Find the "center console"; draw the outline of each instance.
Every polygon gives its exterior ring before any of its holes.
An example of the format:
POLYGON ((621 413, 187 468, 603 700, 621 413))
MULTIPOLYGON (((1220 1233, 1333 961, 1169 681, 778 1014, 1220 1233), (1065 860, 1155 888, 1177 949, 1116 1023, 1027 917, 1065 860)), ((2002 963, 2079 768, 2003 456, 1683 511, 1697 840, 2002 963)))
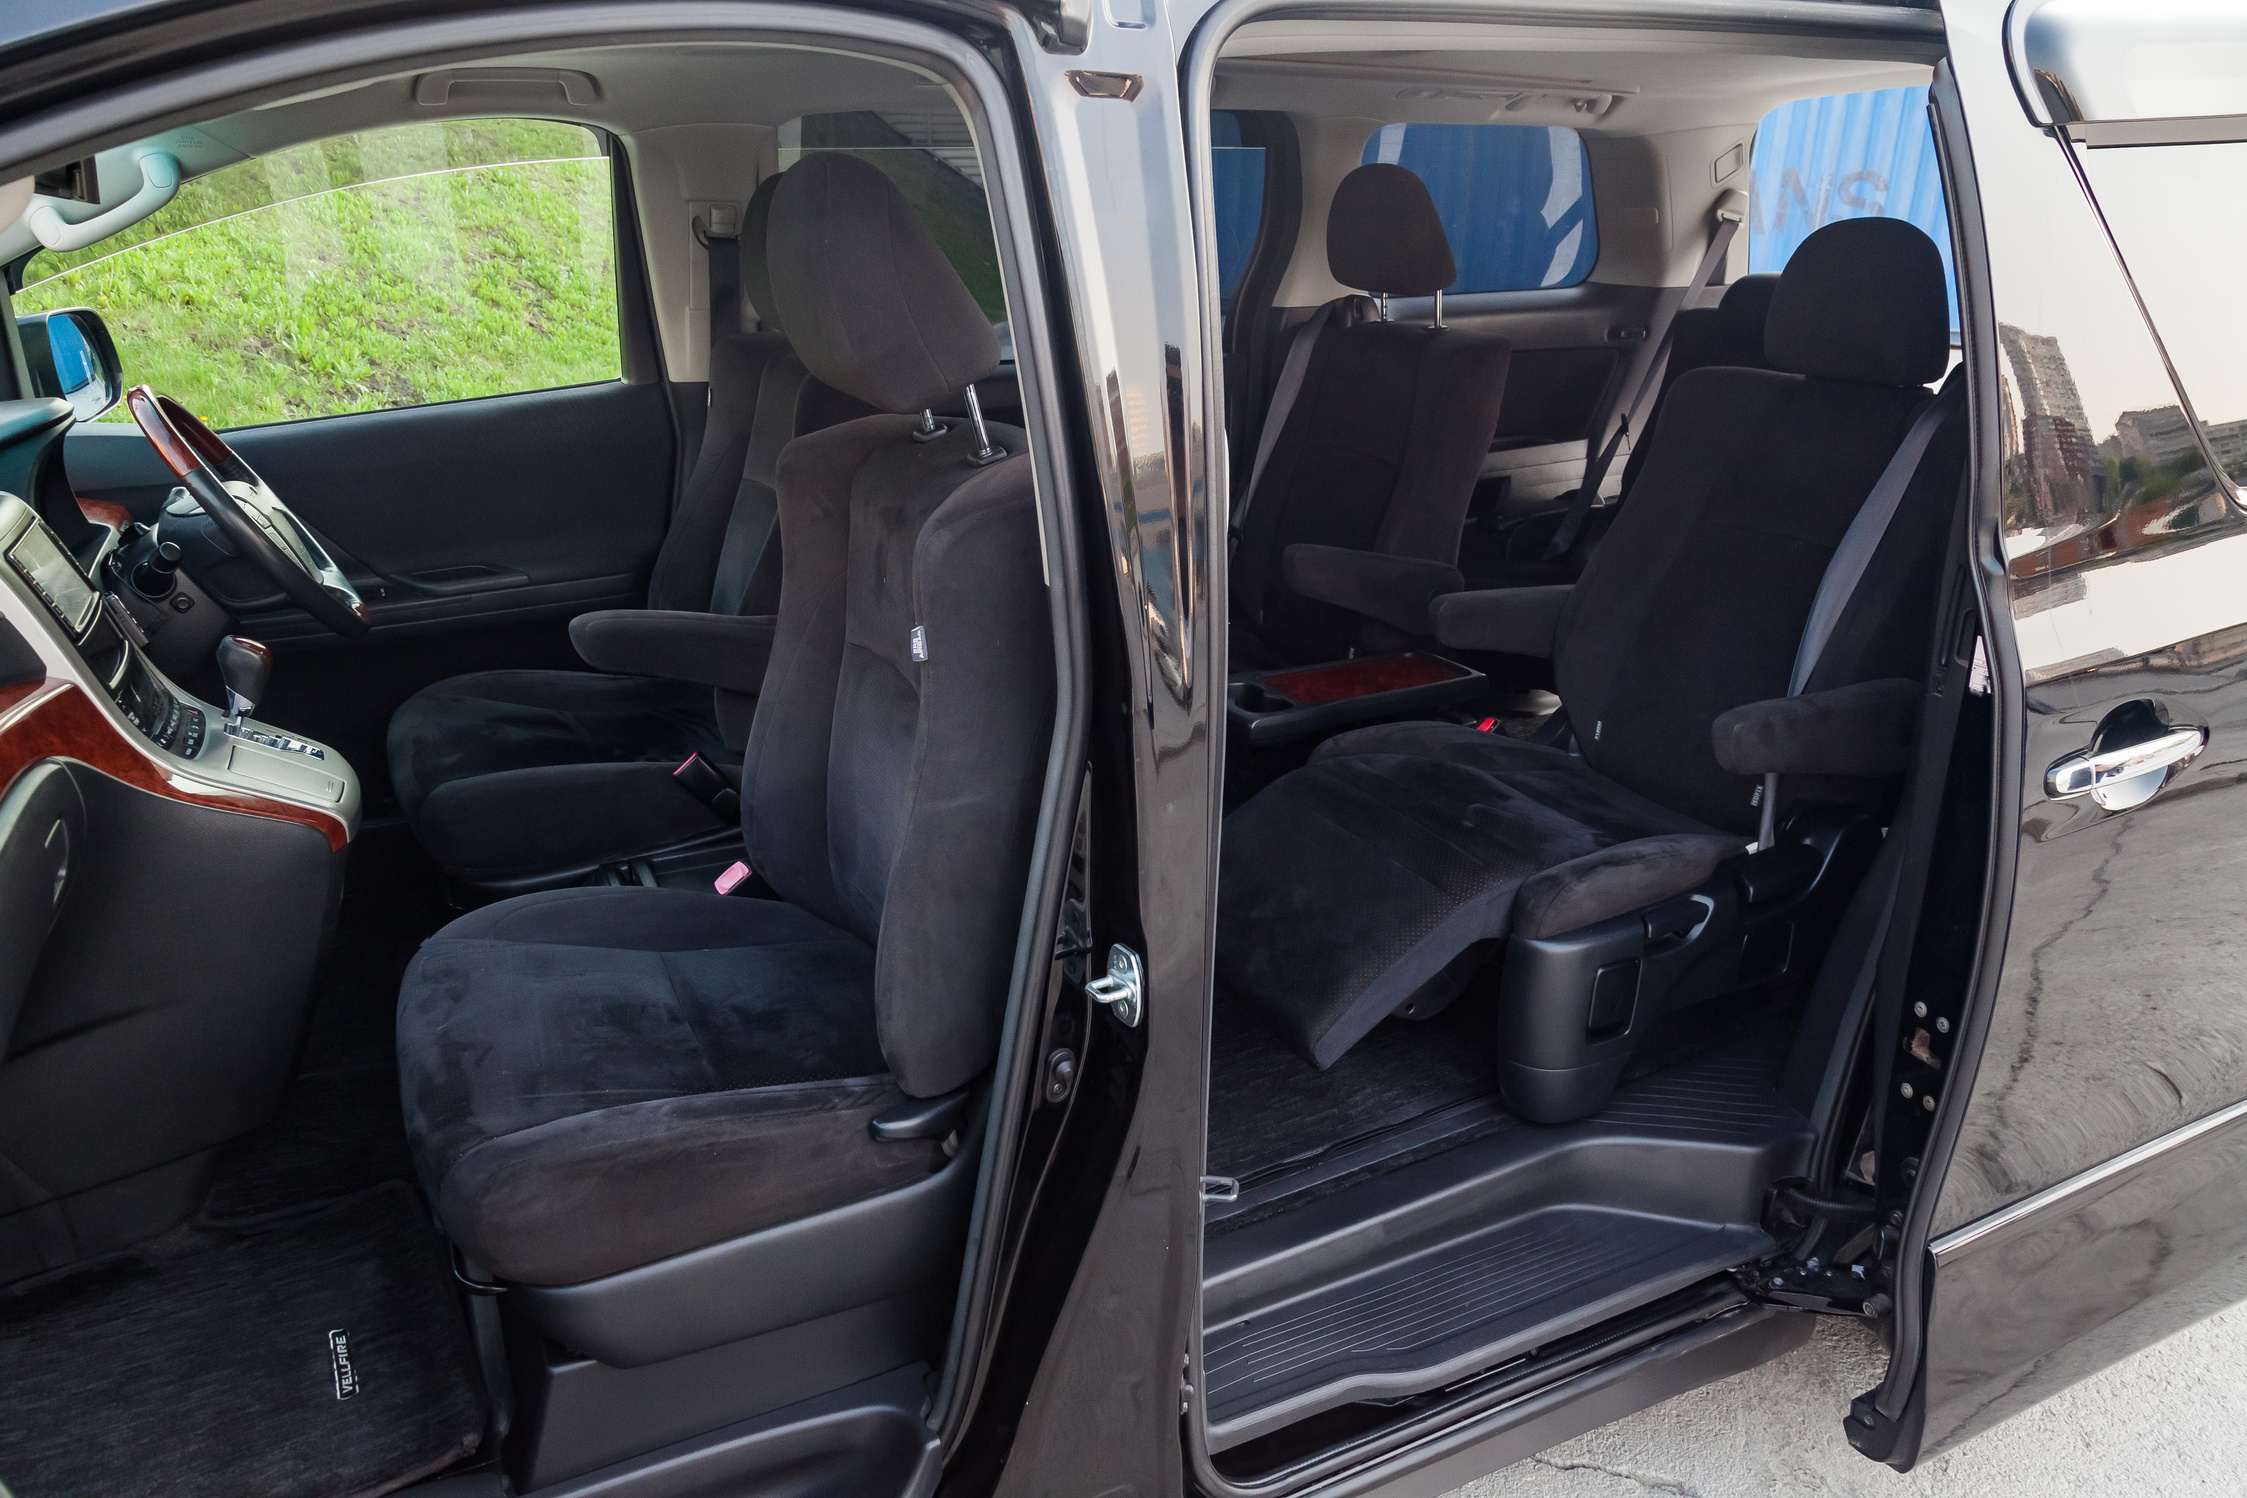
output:
POLYGON ((331 750, 205 703, 180 688, 150 661, 140 624, 114 596, 105 594, 37 512, 20 499, 0 493, 0 612, 45 660, 49 683, 73 685, 91 699, 119 742, 72 745, 65 752, 134 783, 187 800, 203 800, 320 826, 339 849, 357 831, 361 792, 351 767, 331 750))

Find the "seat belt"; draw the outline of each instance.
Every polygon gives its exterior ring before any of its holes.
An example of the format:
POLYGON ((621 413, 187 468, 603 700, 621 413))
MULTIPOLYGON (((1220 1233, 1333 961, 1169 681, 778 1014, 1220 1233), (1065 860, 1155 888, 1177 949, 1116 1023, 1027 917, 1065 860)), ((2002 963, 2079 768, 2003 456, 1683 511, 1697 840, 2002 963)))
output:
POLYGON ((1315 343, 1341 301, 1331 301, 1319 307, 1308 320, 1298 328, 1290 344, 1263 427, 1250 477, 1232 514, 1228 531, 1229 553, 1238 544, 1250 508, 1269 459, 1302 388, 1315 343))
POLYGON ((706 229, 698 217, 694 227, 706 251, 709 298, 709 338, 713 346, 723 336, 732 336, 741 330, 739 233, 723 233, 706 229))
MULTIPOLYGON (((1943 396, 1964 371, 1962 365, 1938 393, 1922 403, 1905 435, 1835 549, 1819 585, 1799 645, 1787 696, 1800 696, 1842 616, 1862 580, 1944 416, 1943 396)), ((1776 826, 1777 773, 1765 774, 1758 848, 1773 846, 1776 826)))
POLYGON ((1726 194, 1715 209, 1716 223, 1706 250, 1681 295, 1665 317, 1652 357, 1643 369, 1637 386, 1620 408, 1620 417, 1613 432, 1590 464, 1546 550, 1544 560, 1555 561, 1567 555, 1578 538, 1623 441, 1628 437, 1635 414, 1658 383, 1674 340, 1677 313, 1690 306, 1713 279, 1746 215, 1744 196, 1735 192, 1726 194))

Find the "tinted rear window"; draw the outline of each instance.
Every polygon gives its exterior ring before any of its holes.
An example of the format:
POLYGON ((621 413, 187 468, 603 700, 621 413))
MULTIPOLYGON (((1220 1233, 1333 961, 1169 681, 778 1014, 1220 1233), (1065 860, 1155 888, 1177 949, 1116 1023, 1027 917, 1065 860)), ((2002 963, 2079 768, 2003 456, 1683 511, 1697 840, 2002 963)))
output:
POLYGON ((1576 285, 1590 274, 1598 255, 1589 160, 1577 132, 1559 127, 1509 125, 1390 124, 1367 140, 1361 160, 1403 165, 1428 185, 1461 273, 1448 292, 1505 291, 1576 285))
POLYGON ((1235 294, 1260 231, 1265 193, 1265 149, 1243 144, 1239 119, 1233 112, 1220 110, 1212 112, 1212 188, 1221 296, 1228 305, 1235 294))
POLYGON ((1806 98, 1770 111, 1759 124, 1753 147, 1750 229, 1750 270, 1777 273, 1813 230, 1840 219, 1879 216, 1900 217, 1929 233, 1942 253, 1950 288, 1952 328, 1959 327, 1950 231, 1931 126, 1926 111, 1927 87, 1913 87, 1806 98))

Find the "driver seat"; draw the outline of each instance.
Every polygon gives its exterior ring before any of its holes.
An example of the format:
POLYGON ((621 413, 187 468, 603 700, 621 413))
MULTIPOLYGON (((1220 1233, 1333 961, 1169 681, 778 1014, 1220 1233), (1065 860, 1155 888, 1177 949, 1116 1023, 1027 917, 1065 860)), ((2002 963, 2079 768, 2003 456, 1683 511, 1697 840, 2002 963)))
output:
POLYGON ((780 449, 794 437, 873 411, 810 376, 775 313, 766 237, 778 173, 761 183, 747 206, 739 241, 741 294, 759 314, 761 330, 712 339, 710 424, 649 581, 647 611, 604 611, 572 620, 571 640, 597 670, 497 669, 448 678, 416 692, 393 715, 386 740, 392 781, 407 822, 431 857, 460 884, 501 894, 575 881, 596 865, 722 831, 728 821, 672 781, 675 768, 695 753, 735 780, 763 672, 755 649, 767 639, 780 588, 781 548, 773 488, 780 449))

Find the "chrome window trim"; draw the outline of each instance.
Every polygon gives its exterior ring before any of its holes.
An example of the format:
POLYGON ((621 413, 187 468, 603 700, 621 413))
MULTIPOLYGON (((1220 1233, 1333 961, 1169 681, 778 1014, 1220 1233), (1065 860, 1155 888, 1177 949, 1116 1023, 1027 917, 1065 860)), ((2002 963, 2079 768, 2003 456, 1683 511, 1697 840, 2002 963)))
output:
POLYGON ((1947 1261, 2035 1215, 2084 1197, 2171 1152, 2247 1120, 2247 1099, 2215 1111, 1941 1236, 1929 1246, 1938 1269, 1947 1261))

